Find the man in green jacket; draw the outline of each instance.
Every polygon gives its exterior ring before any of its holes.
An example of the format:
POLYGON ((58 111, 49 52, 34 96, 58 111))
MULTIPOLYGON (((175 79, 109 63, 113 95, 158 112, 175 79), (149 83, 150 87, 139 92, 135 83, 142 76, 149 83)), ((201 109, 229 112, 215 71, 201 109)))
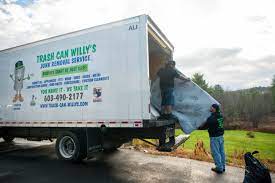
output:
POLYGON ((209 118, 208 116, 207 122, 199 129, 208 129, 208 131, 210 138, 210 143, 211 153, 215 163, 216 167, 211 169, 213 171, 219 174, 225 172, 225 158, 224 145, 224 141, 223 134, 224 136, 223 118, 222 114, 221 114, 219 105, 215 104, 213 104, 210 109, 211 114, 209 118))

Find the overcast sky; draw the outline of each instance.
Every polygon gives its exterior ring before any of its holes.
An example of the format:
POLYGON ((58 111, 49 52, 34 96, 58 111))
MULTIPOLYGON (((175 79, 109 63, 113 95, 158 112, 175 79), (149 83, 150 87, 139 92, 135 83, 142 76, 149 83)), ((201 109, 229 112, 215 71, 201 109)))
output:
POLYGON ((210 85, 220 84, 226 89, 232 90, 257 86, 270 86, 272 75, 275 75, 275 0, 172 0, 168 1, 154 0, 99 0, 101 1, 88 0, 0 0, 0 50, 61 34, 93 26, 142 14, 149 14, 170 40, 173 44, 175 48, 174 58, 177 62, 177 65, 186 75, 191 77, 193 73, 198 72, 203 73, 210 85))

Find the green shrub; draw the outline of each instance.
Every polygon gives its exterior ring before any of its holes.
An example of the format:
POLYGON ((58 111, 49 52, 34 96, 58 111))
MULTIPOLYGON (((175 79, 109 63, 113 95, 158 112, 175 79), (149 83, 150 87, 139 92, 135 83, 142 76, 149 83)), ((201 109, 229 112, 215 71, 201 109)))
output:
POLYGON ((250 131, 246 133, 247 137, 250 138, 255 138, 255 134, 251 131, 250 131))

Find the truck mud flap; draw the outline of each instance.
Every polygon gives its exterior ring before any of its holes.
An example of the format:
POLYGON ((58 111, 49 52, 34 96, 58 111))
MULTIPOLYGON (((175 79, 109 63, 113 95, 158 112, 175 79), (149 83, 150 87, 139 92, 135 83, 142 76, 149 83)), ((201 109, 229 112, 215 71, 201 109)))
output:
POLYGON ((102 142, 103 136, 101 130, 98 128, 88 128, 86 129, 87 141, 87 157, 88 159, 94 155, 95 153, 103 151, 103 145, 102 147, 103 142, 103 140, 102 142))
MULTIPOLYGON (((197 85, 191 81, 187 81, 179 79, 175 79, 175 87, 174 92, 175 104, 173 110, 173 115, 176 116, 182 129, 186 133, 184 134, 189 134, 193 131, 199 128, 206 120, 210 115, 209 111, 210 107, 213 103, 219 104, 215 99, 197 85)), ((159 79, 157 79, 152 83, 151 90, 151 104, 155 107, 157 111, 161 111, 161 94, 159 86, 159 79)))

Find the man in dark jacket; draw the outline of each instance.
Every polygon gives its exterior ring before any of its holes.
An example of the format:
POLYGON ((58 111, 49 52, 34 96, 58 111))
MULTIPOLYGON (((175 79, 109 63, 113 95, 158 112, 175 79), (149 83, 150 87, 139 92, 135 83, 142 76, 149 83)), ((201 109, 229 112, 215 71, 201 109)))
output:
POLYGON ((158 72, 157 74, 160 79, 160 87, 162 99, 162 104, 161 102, 162 108, 162 117, 166 119, 169 119, 173 117, 172 114, 172 107, 174 104, 174 94, 173 96, 174 88, 174 80, 175 78, 179 78, 184 80, 189 81, 190 79, 178 73, 175 68, 175 61, 168 61, 164 68, 161 68, 158 72))
POLYGON ((220 111, 220 109, 219 105, 215 104, 213 104, 210 109, 211 114, 209 118, 208 116, 207 122, 199 129, 208 129, 208 131, 210 138, 210 143, 211 153, 215 163, 216 167, 211 169, 213 171, 219 174, 225 172, 225 159, 224 144, 224 140, 223 136, 224 134, 223 121, 223 117, 220 111))

